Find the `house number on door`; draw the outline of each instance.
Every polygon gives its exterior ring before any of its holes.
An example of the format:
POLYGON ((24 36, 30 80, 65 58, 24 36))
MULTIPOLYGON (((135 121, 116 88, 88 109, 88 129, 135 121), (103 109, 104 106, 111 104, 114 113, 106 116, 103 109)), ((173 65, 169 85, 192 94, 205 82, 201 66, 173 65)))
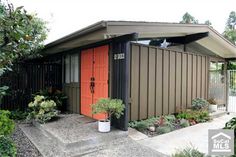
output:
POLYGON ((120 53, 118 54, 114 54, 114 60, 118 60, 125 59, 125 54, 124 53, 120 53))

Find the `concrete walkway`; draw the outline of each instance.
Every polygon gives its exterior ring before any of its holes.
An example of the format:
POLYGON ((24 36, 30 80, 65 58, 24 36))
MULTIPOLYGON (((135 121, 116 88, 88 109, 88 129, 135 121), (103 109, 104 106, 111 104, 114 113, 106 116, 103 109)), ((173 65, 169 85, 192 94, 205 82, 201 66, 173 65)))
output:
POLYGON ((170 155, 176 152, 176 150, 185 148, 192 145, 200 151, 207 154, 208 152, 208 130, 211 129, 219 129, 224 127, 225 123, 229 121, 232 118, 236 116, 236 114, 232 114, 228 115, 224 115, 220 117, 214 119, 210 122, 198 124, 193 126, 174 131, 169 133, 150 138, 142 138, 140 139, 136 137, 132 139, 136 140, 139 143, 152 149, 164 154, 169 155, 170 155))

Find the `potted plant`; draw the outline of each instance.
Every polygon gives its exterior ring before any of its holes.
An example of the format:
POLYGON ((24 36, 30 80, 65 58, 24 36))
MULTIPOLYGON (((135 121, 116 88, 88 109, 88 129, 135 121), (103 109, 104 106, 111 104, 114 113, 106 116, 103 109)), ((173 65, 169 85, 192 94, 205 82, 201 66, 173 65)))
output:
POLYGON ((213 98, 212 98, 208 100, 209 104, 209 112, 216 112, 217 110, 217 104, 215 99, 213 98))
POLYGON ((125 106, 122 101, 123 100, 118 99, 102 98, 98 100, 97 103, 92 105, 92 112, 93 114, 97 114, 101 113, 106 115, 105 119, 102 119, 98 121, 98 131, 101 132, 108 132, 110 131, 111 121, 111 117, 114 116, 118 119, 119 119, 122 114, 123 116, 123 113, 125 106))

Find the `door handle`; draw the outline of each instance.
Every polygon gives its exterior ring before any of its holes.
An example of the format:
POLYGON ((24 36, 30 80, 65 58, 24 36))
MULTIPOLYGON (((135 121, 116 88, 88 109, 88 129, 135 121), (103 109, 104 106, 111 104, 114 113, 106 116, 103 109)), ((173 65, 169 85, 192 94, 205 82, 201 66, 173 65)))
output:
POLYGON ((94 83, 95 79, 96 78, 92 77, 90 79, 90 89, 91 93, 94 93, 95 89, 94 90, 95 86, 95 81, 94 83))

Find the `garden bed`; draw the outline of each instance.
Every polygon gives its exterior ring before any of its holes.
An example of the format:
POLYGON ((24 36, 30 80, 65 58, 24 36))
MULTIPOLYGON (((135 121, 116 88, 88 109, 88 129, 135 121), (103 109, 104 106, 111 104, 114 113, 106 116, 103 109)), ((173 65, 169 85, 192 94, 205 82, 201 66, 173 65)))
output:
POLYGON ((210 120, 209 112, 206 110, 193 110, 189 109, 189 110, 184 111, 176 114, 163 116, 153 117, 149 118, 145 120, 135 121, 130 122, 129 125, 130 127, 135 129, 149 136, 150 137, 155 136, 166 133, 183 128, 194 125, 200 123, 206 122, 210 120))

